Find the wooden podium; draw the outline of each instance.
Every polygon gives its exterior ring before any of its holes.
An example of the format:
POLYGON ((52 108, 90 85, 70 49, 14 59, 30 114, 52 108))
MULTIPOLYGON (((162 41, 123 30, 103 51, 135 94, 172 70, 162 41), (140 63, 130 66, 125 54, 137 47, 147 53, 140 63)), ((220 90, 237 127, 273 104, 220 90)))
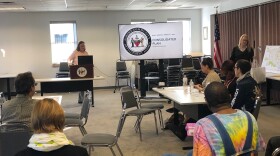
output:
POLYGON ((94 77, 93 64, 88 64, 86 65, 71 65, 70 68, 70 78, 73 79, 91 78, 93 78, 94 77))

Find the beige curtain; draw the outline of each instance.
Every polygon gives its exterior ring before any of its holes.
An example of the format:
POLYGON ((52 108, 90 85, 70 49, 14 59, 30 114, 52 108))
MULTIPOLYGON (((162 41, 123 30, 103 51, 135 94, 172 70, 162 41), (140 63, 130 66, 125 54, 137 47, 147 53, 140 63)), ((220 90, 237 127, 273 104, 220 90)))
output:
MULTIPOLYGON (((252 47, 258 47, 259 39, 259 11, 258 7, 252 7, 248 8, 235 11, 223 13, 218 15, 219 24, 220 30, 220 45, 221 53, 223 61, 228 60, 230 57, 233 47, 237 46, 239 41, 240 36, 245 33, 249 35, 249 41, 252 47)), ((214 15, 212 15, 211 18, 214 18, 214 15)), ((214 25, 211 26, 214 27, 214 25)), ((254 51, 256 51, 255 48, 254 51)))
POLYGON ((263 57, 266 45, 280 45, 280 1, 279 1, 267 4, 265 4, 260 6, 260 16, 261 29, 260 43, 261 55, 262 57, 260 59, 262 60, 263 57))
MULTIPOLYGON (((266 45, 280 45, 280 3, 279 1, 271 3, 267 4, 265 4, 260 6, 260 44, 259 48, 260 48, 260 61, 261 63, 264 54, 266 45)), ((280 92, 277 90, 275 90, 271 92, 271 99, 273 99, 275 101, 280 101, 280 92)), ((265 93, 264 90, 263 93, 265 93)))

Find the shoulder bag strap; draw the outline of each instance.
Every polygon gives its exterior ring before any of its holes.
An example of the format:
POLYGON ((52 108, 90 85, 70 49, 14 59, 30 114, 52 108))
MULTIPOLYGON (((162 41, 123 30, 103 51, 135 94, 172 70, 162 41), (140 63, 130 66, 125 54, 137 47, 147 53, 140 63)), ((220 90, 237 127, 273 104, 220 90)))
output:
POLYGON ((210 115, 206 117, 211 120, 214 124, 219 132, 220 135, 222 139, 224 146, 225 152, 227 156, 235 154, 236 152, 230 137, 225 128, 219 119, 214 115, 210 115))
POLYGON ((248 112, 244 111, 245 115, 246 114, 248 121, 248 130, 245 143, 243 149, 243 151, 248 150, 251 148, 252 144, 253 127, 252 123, 252 119, 248 112))

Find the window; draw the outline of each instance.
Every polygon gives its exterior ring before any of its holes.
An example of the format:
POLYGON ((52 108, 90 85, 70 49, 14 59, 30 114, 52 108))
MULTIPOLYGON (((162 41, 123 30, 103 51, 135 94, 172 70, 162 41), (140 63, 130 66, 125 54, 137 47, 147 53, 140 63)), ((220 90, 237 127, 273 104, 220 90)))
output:
POLYGON ((51 45, 52 59, 52 63, 53 65, 58 64, 61 62, 67 62, 68 57, 69 57, 76 47, 77 42, 76 31, 76 23, 74 22, 51 22, 50 25, 50 31, 51 45))
POLYGON ((183 24, 183 52, 185 55, 189 55, 191 51, 191 20, 189 19, 168 19, 167 23, 168 22, 182 22, 183 24))

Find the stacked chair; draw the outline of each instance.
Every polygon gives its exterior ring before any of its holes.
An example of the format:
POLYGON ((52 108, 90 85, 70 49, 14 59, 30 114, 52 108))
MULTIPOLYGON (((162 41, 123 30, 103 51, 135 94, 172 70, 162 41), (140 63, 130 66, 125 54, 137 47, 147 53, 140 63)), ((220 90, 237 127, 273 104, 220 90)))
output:
POLYGON ((127 83, 127 86, 131 84, 131 79, 130 74, 127 70, 126 63, 123 61, 117 60, 116 64, 116 68, 115 83, 114 94, 115 92, 117 87, 119 87, 119 80, 121 79, 125 79, 127 83))
POLYGON ((180 59, 169 59, 168 61, 168 65, 166 71, 167 71, 166 74, 167 74, 166 79, 166 85, 169 86, 179 86, 182 78, 181 75, 181 70, 180 59))

